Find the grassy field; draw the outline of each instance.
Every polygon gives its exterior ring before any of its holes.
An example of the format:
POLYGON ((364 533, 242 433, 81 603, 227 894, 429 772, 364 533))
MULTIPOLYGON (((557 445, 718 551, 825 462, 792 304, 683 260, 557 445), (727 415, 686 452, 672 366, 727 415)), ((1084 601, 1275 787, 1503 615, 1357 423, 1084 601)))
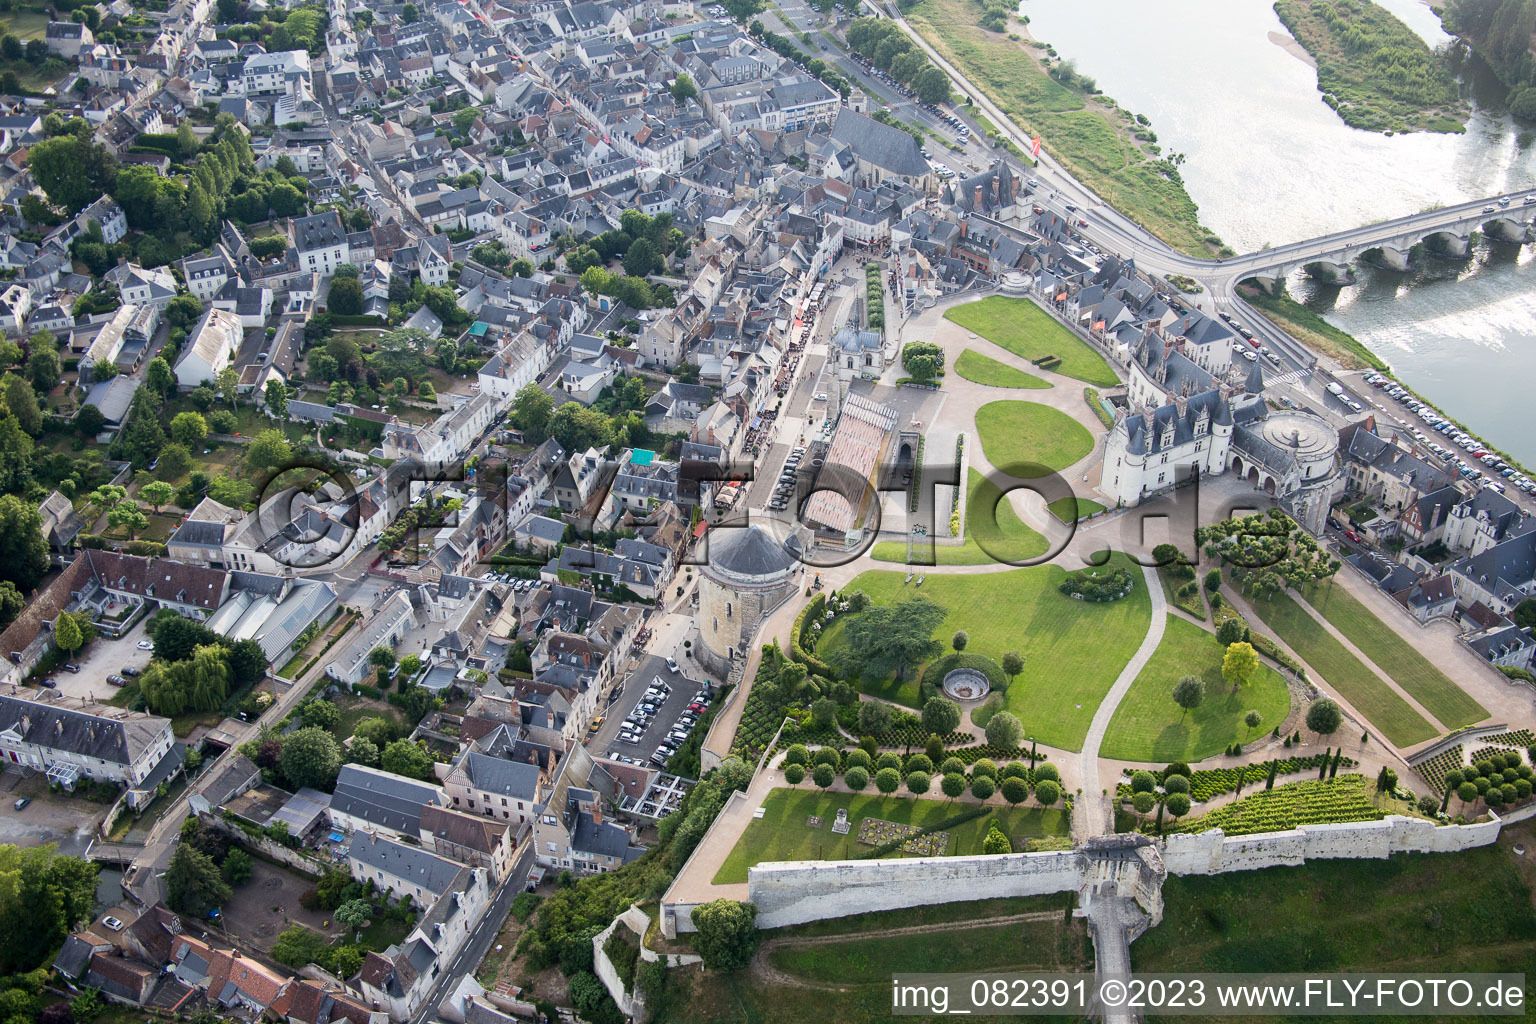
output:
POLYGON ((1319 91, 1334 98, 1331 105, 1348 126, 1367 131, 1397 133, 1420 131, 1462 133, 1468 108, 1459 97, 1457 81, 1420 36, 1389 11, 1373 2, 1330 4, 1331 22, 1308 0, 1277 0, 1273 7, 1283 24, 1316 62, 1319 91))
POLYGON ((1020 478, 1045 475, 1044 471, 1030 472, 1027 467, 1042 467, 1046 470, 1061 471, 1087 456, 1094 448, 1093 434, 1075 420, 1052 407, 1030 402, 1005 400, 988 403, 976 411, 975 420, 978 434, 987 459, 994 467, 1020 478))
POLYGON ((1335 327, 1320 316, 1288 296, 1272 296, 1253 288, 1243 287, 1242 294, 1244 301, 1263 312, 1280 327, 1309 346, 1336 360, 1346 369, 1372 368, 1378 370, 1388 370, 1387 364, 1351 335, 1335 327))
POLYGON ((1055 354, 1062 361, 1052 368, 1054 372, 1093 384, 1112 387, 1118 383, 1118 379, 1103 357, 1057 322, 1039 306, 1029 299, 998 296, 989 297, 956 307, 945 313, 945 318, 1025 359, 1034 360, 1055 354))
POLYGON ((1253 735, 1262 736, 1285 720, 1290 707, 1289 692, 1281 675, 1262 663, 1251 681, 1234 694, 1221 677, 1222 648, 1214 635, 1185 620, 1169 616, 1162 641, 1117 708, 1106 735, 1100 756, 1133 761, 1196 761, 1220 753, 1233 742, 1247 742, 1253 735), (1172 701, 1171 690, 1185 674, 1197 675, 1208 687, 1205 702, 1186 714, 1172 701), (1248 710, 1257 710, 1264 719, 1258 729, 1250 731, 1242 721, 1248 710))
POLYGON ((1170 876, 1164 886, 1165 917, 1131 946, 1133 970, 1160 971, 1176 960, 1183 970, 1218 972, 1354 971, 1413 972, 1495 971, 1536 972, 1536 918, 1530 889, 1517 872, 1527 867, 1507 849, 1514 832, 1529 845, 1535 832, 1528 821, 1507 829, 1499 844, 1453 854, 1400 854, 1385 860, 1318 860, 1306 865, 1210 876, 1170 876))
POLYGON ((1024 131, 1040 134, 1047 150, 1098 195, 1181 251, 1209 256, 1220 241, 1199 223, 1198 209, 1176 173, 1169 175, 1161 157, 1152 152, 1150 139, 1135 139, 1135 125, 1118 109, 1111 109, 1103 100, 1063 87, 1046 74, 1028 43, 982 30, 977 23, 983 8, 966 0, 924 0, 906 13, 907 20, 940 54, 957 67, 1024 131))
POLYGON ((1304 595, 1313 606, 1363 653, 1443 724, 1453 730, 1488 718, 1489 712, 1396 632, 1348 592, 1331 584, 1304 595))
POLYGON ((1287 594, 1282 593, 1266 600, 1254 599, 1250 602, 1257 613, 1276 635, 1296 652, 1396 746, 1409 746, 1434 737, 1436 730, 1402 698, 1373 673, 1287 594))
MULTIPOLYGON (((871 794, 825 793, 817 789, 775 789, 764 802, 765 815, 751 821, 713 879, 716 884, 746 883, 750 866, 769 861, 854 859, 873 848, 856 841, 859 824, 865 817, 921 826, 946 820, 973 805, 951 801, 871 794), (838 809, 846 809, 852 827, 848 835, 835 835, 831 830, 838 809), (806 825, 810 815, 823 819, 816 829, 806 825)), ((995 818, 1001 829, 1014 840, 1015 849, 1022 849, 1023 839, 1069 833, 1068 812, 1062 809, 997 807, 985 815, 946 830, 951 834, 947 856, 980 854, 989 821, 995 818)))
MULTIPOLYGON (((1011 502, 1001 501, 1002 493, 998 487, 973 468, 968 470, 968 490, 964 544, 957 546, 934 545, 934 558, 937 565, 968 565, 987 564, 997 561, 1018 562, 1037 557, 1049 550, 1048 540, 1021 520, 1011 502)), ((875 543, 870 554, 874 560, 905 563, 907 558, 907 544, 899 540, 875 543)))
MULTIPOLYGON (((871 571, 858 576, 844 588, 865 591, 876 604, 910 599, 919 593, 945 607, 949 614, 934 634, 946 642, 957 629, 969 631, 968 652, 1000 660, 1006 652, 1017 650, 1025 657, 1024 671, 1007 691, 1009 709, 1022 720, 1027 734, 1045 744, 1069 750, 1079 750, 1093 715, 1103 697, 1144 638, 1150 622, 1150 601, 1141 571, 1117 555, 1111 564, 1130 567, 1137 584, 1129 597, 1104 605, 1068 599, 1056 589, 1068 574, 1057 565, 1049 564, 989 574, 930 576, 920 590, 904 583, 903 572, 871 571)), ((920 665, 907 673, 915 679, 920 673, 920 665)))
POLYGON ((965 349, 953 368, 961 377, 979 384, 998 387, 1022 389, 1044 389, 1052 386, 1045 380, 1007 365, 970 349, 965 349))
POLYGON ((31 10, 13 10, 0 17, 0 26, 8 33, 16 36, 24 42, 35 39, 44 39, 49 18, 47 11, 31 10))
MULTIPOLYGON (((1043 971, 1092 971, 1093 953, 1083 920, 1066 917, 1062 908, 1072 905, 1070 894, 981 900, 835 918, 763 933, 766 940, 816 938, 816 944, 785 942, 763 954, 780 975, 771 977, 754 970, 723 974, 692 968, 670 971, 664 998, 647 1000, 656 1024, 798 1024, 819 1019, 861 1023, 892 1019, 890 979, 892 972, 1016 970, 1021 962, 1043 971), (973 921, 1026 913, 1050 913, 1050 920, 1024 922, 1003 928, 973 926, 973 921), (934 929, 929 936, 896 938, 873 933, 919 927, 934 929)), ((981 1020, 1018 1019, 977 1017, 981 1020)))

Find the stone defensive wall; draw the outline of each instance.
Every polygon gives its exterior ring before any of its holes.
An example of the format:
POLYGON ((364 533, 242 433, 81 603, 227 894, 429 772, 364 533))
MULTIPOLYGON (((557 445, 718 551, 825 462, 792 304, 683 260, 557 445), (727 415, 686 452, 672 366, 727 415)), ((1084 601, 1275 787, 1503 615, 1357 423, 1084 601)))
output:
MULTIPOLYGON (((921 905, 1075 891, 1082 895, 1103 877, 1092 857, 1082 849, 1005 855, 870 860, 762 863, 749 870, 748 896, 757 906, 759 927, 774 928, 824 919, 921 905)), ((1160 844, 1161 859, 1170 875, 1204 875, 1304 864, 1312 859, 1384 859, 1399 852, 1452 853, 1491 844, 1497 839, 1505 819, 1467 825, 1437 825, 1425 819, 1394 815, 1378 821, 1307 825, 1292 830, 1228 837, 1219 830, 1168 836, 1160 844)), ((675 916, 676 932, 692 932, 691 905, 675 904, 667 908, 675 916)))

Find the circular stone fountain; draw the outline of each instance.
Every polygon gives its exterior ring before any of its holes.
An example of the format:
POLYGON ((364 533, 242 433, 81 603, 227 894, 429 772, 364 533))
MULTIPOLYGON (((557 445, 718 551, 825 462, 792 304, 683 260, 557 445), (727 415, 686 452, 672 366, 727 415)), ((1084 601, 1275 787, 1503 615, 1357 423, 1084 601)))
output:
POLYGON ((990 684, 985 673, 973 668, 957 668, 944 675, 941 685, 942 689, 947 696, 957 701, 964 702, 978 701, 987 696, 990 691, 990 684))

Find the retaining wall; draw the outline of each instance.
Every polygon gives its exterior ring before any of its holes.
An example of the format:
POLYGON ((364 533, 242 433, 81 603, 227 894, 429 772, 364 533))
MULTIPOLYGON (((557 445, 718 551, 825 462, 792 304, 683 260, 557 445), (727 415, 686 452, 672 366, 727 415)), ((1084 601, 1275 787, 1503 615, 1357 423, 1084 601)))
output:
MULTIPOLYGON (((1085 859, 1078 851, 1051 851, 1008 855, 815 862, 787 862, 756 865, 749 870, 749 899, 758 906, 758 926, 770 928, 862 913, 986 898, 1048 894, 1078 889, 1083 880, 1085 859)), ((685 931, 685 916, 678 913, 678 931, 685 931)), ((686 921, 686 930, 692 930, 691 920, 686 921)))
POLYGON ((1162 855, 1170 874, 1197 875, 1259 869, 1277 866, 1298 866, 1310 860, 1347 858, 1360 859, 1382 859, 1399 852, 1452 853, 1490 844, 1496 840, 1503 822, 1498 819, 1471 825, 1437 826, 1429 820, 1393 815, 1379 821, 1307 825, 1288 831, 1229 837, 1218 829, 1198 834, 1176 834, 1166 838, 1162 855))
MULTIPOLYGON (((1050 851, 1012 855, 817 862, 759 863, 749 870, 749 899, 757 905, 759 927, 774 928, 823 919, 923 905, 1080 890, 1086 882, 1087 859, 1078 851, 1050 851)), ((1166 837, 1161 854, 1169 874, 1206 875, 1303 864, 1312 859, 1382 859, 1403 852, 1452 853, 1491 844, 1498 838, 1503 819, 1468 825, 1437 826, 1428 820, 1394 815, 1379 821, 1308 825, 1289 831, 1230 837, 1218 830, 1166 837)), ((666 903, 663 908, 679 934, 694 931, 690 914, 696 904, 666 903)))

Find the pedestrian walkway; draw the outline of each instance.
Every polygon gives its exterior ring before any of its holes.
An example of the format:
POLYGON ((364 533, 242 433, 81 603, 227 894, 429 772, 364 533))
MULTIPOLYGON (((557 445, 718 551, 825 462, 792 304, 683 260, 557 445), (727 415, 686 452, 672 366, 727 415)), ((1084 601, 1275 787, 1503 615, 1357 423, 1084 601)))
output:
POLYGON ((1155 569, 1142 567, 1143 578, 1151 599, 1151 619, 1148 631, 1137 651, 1122 671, 1096 711, 1089 728, 1080 757, 1081 795, 1074 808, 1073 821, 1073 837, 1081 840, 1113 831, 1113 823, 1099 774, 1099 752, 1104 736, 1118 706, 1162 640, 1166 621, 1166 602, 1155 569))

